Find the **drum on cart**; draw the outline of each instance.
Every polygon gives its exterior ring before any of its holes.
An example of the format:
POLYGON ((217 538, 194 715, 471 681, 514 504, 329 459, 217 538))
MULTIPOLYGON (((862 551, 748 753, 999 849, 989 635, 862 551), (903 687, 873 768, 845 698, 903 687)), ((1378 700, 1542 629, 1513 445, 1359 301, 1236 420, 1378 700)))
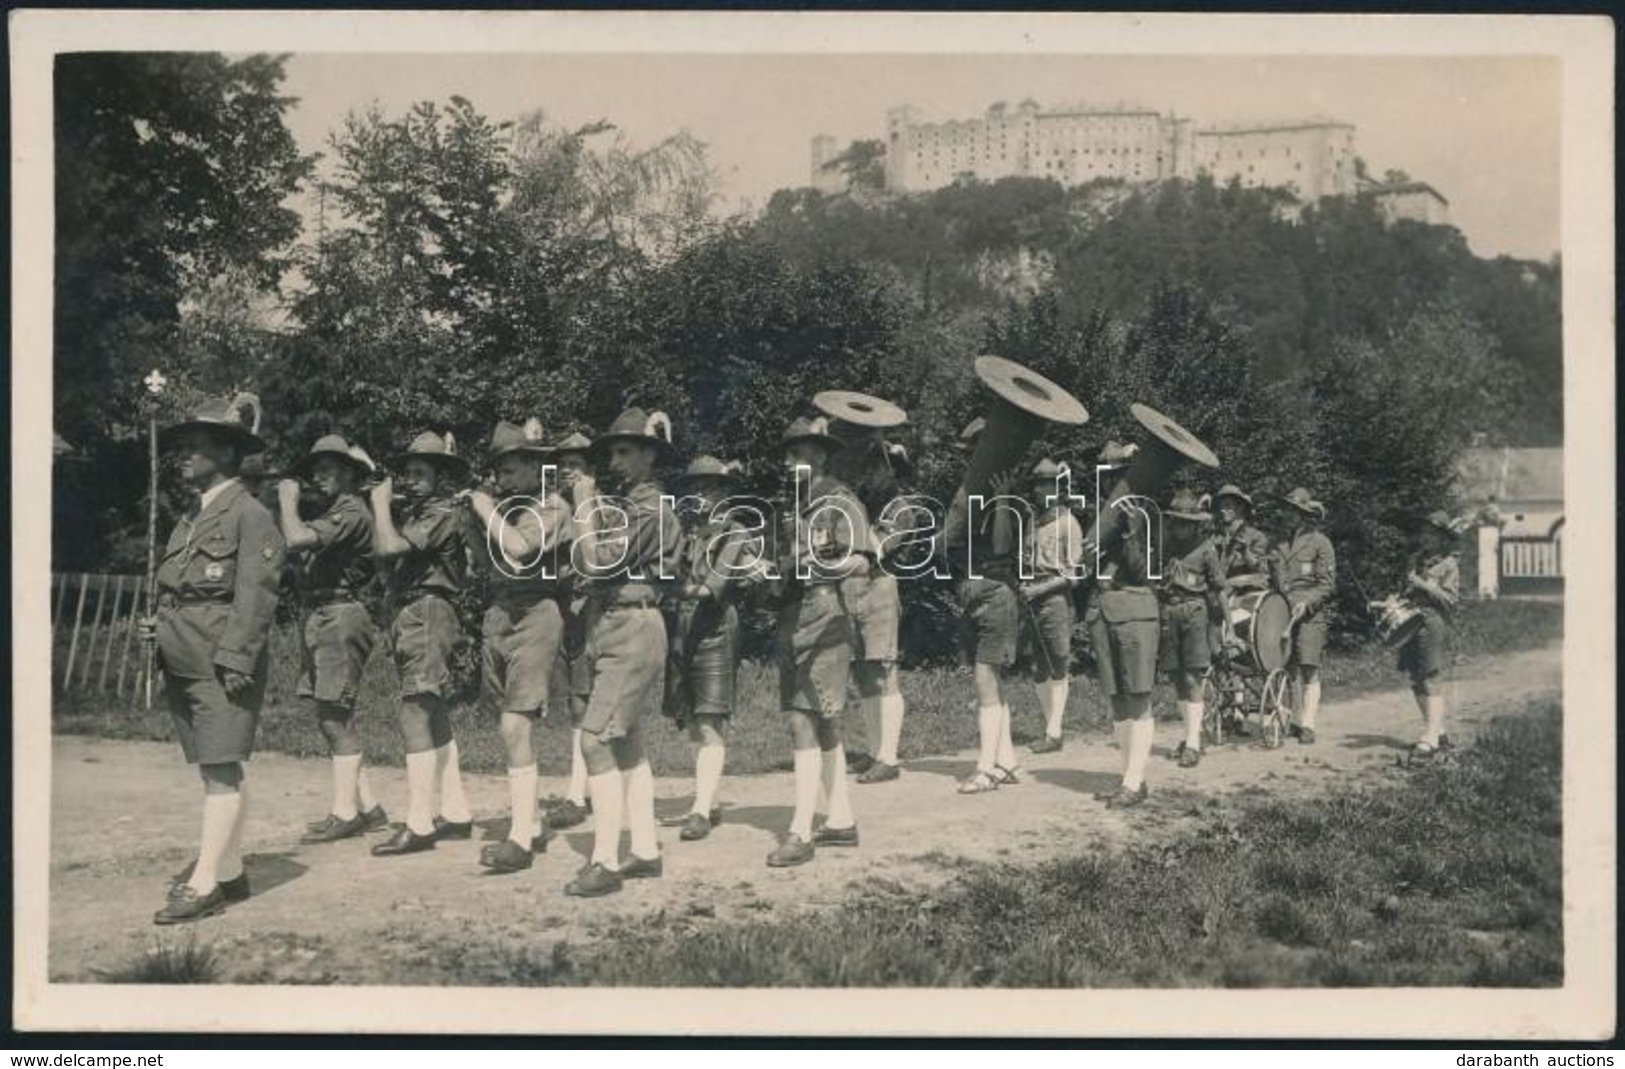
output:
POLYGON ((1232 603, 1231 620, 1237 638, 1244 648, 1253 668, 1265 674, 1285 668, 1290 653, 1287 637, 1291 614, 1290 605, 1285 597, 1273 591, 1250 591, 1238 595, 1232 603))

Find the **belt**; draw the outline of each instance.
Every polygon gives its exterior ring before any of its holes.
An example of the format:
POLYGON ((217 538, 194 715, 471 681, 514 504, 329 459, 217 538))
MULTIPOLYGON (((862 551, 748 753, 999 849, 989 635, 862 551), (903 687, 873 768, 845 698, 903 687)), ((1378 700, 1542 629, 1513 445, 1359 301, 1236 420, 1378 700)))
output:
POLYGON ((411 588, 396 595, 395 600, 399 603, 403 604, 431 596, 449 601, 453 595, 449 592, 438 588, 418 588, 411 588))
POLYGON ((1202 593, 1186 591, 1164 591, 1164 598, 1170 604, 1182 604, 1201 601, 1206 598, 1202 593))
POLYGON ((308 605, 319 607, 341 604, 354 603, 360 603, 361 599, 357 593, 343 590, 306 591, 302 596, 302 600, 308 605))
POLYGON ((637 609, 661 608, 662 602, 659 598, 651 597, 633 597, 635 598, 605 600, 600 602, 602 610, 606 612, 637 609))
POLYGON ((233 600, 233 594, 218 595, 184 594, 171 591, 164 591, 159 594, 159 605, 166 606, 200 604, 230 604, 233 600))

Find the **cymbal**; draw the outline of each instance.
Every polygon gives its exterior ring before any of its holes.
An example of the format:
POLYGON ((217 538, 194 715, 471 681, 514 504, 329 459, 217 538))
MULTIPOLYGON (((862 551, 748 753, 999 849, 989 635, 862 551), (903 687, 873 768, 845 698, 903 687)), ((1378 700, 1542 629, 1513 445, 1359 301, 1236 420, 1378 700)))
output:
POLYGON ((997 356, 985 355, 975 358, 974 369, 981 381, 1003 399, 1016 407, 1050 422, 1081 426, 1090 416, 1083 405, 1067 391, 1044 376, 1015 362, 997 356))
POLYGON ((818 392, 812 399, 814 406, 826 415, 844 422, 858 426, 884 429, 898 426, 907 422, 907 414, 902 408, 888 401, 859 392, 839 390, 818 392))
POLYGON ((1210 468, 1219 468, 1220 461, 1210 448, 1171 418, 1145 404, 1131 403, 1132 416, 1163 443, 1191 460, 1210 468))

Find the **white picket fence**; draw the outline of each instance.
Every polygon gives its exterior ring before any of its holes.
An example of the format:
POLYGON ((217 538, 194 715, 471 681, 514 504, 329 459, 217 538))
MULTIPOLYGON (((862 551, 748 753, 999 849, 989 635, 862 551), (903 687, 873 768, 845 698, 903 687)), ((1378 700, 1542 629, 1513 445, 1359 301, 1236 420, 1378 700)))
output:
POLYGON ((1561 544, 1559 540, 1503 540, 1500 545, 1500 570, 1502 579, 1557 579, 1562 577, 1561 544))

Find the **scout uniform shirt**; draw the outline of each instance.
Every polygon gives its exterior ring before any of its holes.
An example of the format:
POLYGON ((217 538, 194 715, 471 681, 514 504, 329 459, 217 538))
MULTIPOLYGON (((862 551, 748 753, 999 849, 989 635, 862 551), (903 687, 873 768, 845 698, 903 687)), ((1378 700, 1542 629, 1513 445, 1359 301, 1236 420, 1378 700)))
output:
POLYGON ((1270 551, 1267 536, 1257 528, 1243 522, 1228 531, 1221 531, 1216 534, 1214 541, 1224 573, 1228 577, 1255 575, 1268 577, 1270 551))
POLYGON ((361 601, 375 576, 375 564, 372 552, 372 519, 368 507, 358 494, 345 493, 339 495, 322 515, 305 525, 316 534, 317 544, 296 554, 296 588, 307 607, 339 601, 361 601))
POLYGON ((1065 505, 1057 505, 1040 511, 1033 521, 1027 539, 1026 558, 1036 579, 1046 579, 1058 576, 1077 578, 1082 571, 1084 535, 1080 523, 1070 508, 1065 505))
POLYGON ((679 581, 707 588, 712 600, 719 601, 740 588, 746 578, 739 567, 751 540, 743 526, 731 520, 723 520, 707 514, 703 519, 698 518, 687 527, 680 543, 678 557, 679 581))
POLYGON ((531 600, 537 597, 555 595, 563 589, 568 570, 568 552, 573 533, 573 524, 569 507, 558 493, 550 493, 545 501, 527 501, 493 515, 498 521, 518 528, 529 543, 540 546, 552 539, 552 549, 516 558, 506 553, 493 526, 484 525, 471 511, 467 514, 471 530, 470 547, 480 558, 480 565, 489 571, 488 583, 492 600, 531 600))
POLYGON ((1167 563, 1164 574, 1158 589, 1163 598, 1170 603, 1178 603, 1219 593, 1226 588, 1226 575, 1218 550, 1212 541, 1201 537, 1191 549, 1167 563))
POLYGON ((872 559, 875 543, 863 505, 846 485, 831 475, 818 476, 809 487, 808 499, 793 518, 794 528, 788 541, 791 551, 785 577, 793 583, 812 586, 839 582, 841 577, 830 573, 828 569, 840 566, 853 553, 872 559))
POLYGON ((391 595, 399 605, 432 593, 452 599, 462 590, 467 576, 468 556, 463 534, 462 508, 452 498, 437 498, 411 504, 398 528, 399 535, 411 546, 410 550, 388 560, 387 571, 391 595))
POLYGON ((1277 590, 1286 596, 1293 609, 1303 606, 1307 615, 1317 612, 1333 591, 1335 583, 1335 554, 1330 541, 1322 532, 1314 530, 1301 530, 1277 548, 1271 562, 1273 582, 1277 590))
POLYGON ((178 679, 210 679, 222 668, 252 677, 263 666, 269 629, 277 602, 284 557, 284 542, 270 514, 236 479, 230 479, 203 493, 195 510, 173 528, 155 578, 160 597, 156 637, 165 674, 178 679))
POLYGON ((579 557, 576 581, 578 589, 592 598, 610 598, 619 602, 643 601, 655 603, 676 577, 681 527, 668 499, 653 480, 644 480, 631 488, 622 503, 627 525, 617 530, 595 530, 590 543, 582 548, 587 551, 579 557), (615 562, 613 551, 624 539, 625 550, 615 562))
POLYGON ((1460 571, 1459 556, 1453 552, 1425 563, 1420 563, 1413 571, 1437 588, 1443 597, 1438 597, 1413 585, 1407 593, 1423 609, 1433 608, 1448 619, 1452 617, 1459 601, 1460 571))

